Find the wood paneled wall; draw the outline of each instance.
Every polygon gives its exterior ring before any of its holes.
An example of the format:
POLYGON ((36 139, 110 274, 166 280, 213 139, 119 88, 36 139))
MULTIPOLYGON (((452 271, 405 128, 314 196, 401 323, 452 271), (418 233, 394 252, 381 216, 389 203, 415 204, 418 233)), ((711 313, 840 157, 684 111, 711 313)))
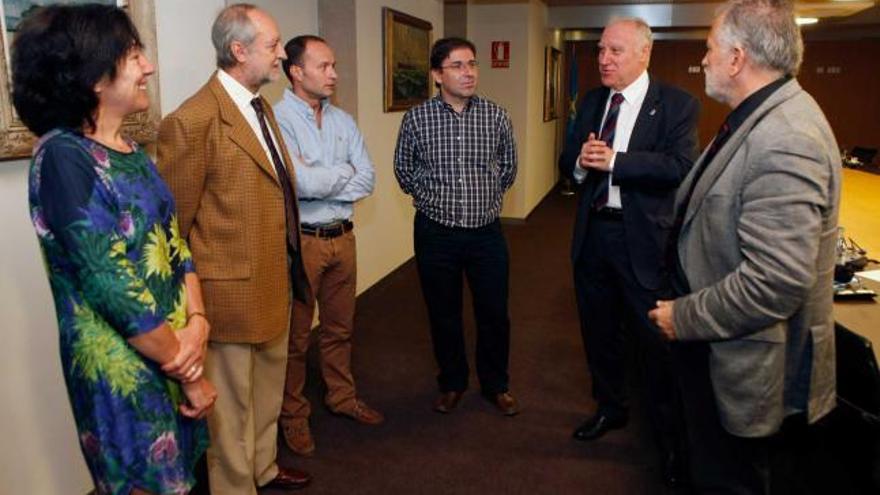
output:
POLYGON ((798 78, 803 87, 819 102, 834 131, 840 147, 847 149, 857 146, 880 148, 880 39, 864 40, 826 41, 806 41, 804 61, 798 78))
MULTIPOLYGON (((857 146, 880 148, 880 43, 880 39, 821 41, 806 41, 804 62, 798 79, 803 87, 818 101, 833 128, 840 147, 848 149, 857 146)), ((654 45, 649 71, 658 79, 685 89, 701 101, 701 113, 698 130, 701 146, 705 147, 717 131, 730 109, 707 97, 704 91, 704 75, 698 68, 705 52, 705 42, 690 40, 657 40, 654 45)), ((566 57, 576 56, 578 63, 578 85, 580 98, 589 89, 599 85, 597 61, 596 41, 567 42, 566 57)), ((570 57, 565 62, 565 85, 569 83, 570 57)), ((566 87, 564 95, 570 94, 566 87)), ((569 109, 565 106, 566 117, 569 109)))

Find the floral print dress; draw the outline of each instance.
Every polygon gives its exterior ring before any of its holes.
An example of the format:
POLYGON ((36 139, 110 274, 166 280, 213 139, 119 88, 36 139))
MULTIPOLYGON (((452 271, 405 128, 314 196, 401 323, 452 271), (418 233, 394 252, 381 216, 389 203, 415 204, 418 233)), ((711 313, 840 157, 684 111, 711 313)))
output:
POLYGON ((194 485, 193 467, 208 445, 205 421, 185 418, 177 411, 184 398, 178 382, 166 377, 158 365, 137 352, 126 339, 156 328, 164 321, 176 330, 185 326, 187 302, 183 276, 194 269, 189 248, 179 234, 173 198, 146 153, 131 142, 133 153, 116 152, 73 131, 57 130, 46 134, 37 144, 29 175, 30 214, 40 243, 54 299, 60 334, 60 352, 65 379, 82 450, 99 494, 127 494, 135 487, 159 494, 184 494, 194 485))

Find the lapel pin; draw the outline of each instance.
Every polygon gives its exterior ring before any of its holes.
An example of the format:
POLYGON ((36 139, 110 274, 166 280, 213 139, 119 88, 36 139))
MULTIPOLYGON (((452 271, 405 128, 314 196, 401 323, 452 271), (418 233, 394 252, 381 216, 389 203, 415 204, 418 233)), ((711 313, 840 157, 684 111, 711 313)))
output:
POLYGON ((657 111, 656 108, 652 108, 650 112, 649 113, 650 116, 654 116, 655 115, 657 111))

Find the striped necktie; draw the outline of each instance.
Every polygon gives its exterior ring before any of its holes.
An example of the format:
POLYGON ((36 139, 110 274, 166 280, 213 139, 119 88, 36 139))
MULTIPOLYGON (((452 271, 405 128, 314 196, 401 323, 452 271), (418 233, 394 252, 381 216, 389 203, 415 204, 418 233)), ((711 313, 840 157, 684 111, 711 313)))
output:
MULTIPOLYGON (((600 140, 606 143, 609 148, 613 147, 613 143, 615 136, 616 127, 620 106, 624 100, 622 93, 614 93, 611 98, 609 108, 600 132, 600 140)), ((609 189, 609 172, 597 172, 599 182, 594 192, 591 205, 594 210, 598 210, 604 207, 608 203, 609 189)))

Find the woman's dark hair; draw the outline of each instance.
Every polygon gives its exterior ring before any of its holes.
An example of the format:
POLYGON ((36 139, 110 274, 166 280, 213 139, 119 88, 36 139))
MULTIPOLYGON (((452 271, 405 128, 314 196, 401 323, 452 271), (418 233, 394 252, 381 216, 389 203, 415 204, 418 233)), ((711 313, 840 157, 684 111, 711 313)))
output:
POLYGON ((477 52, 474 44, 470 41, 466 39, 457 37, 448 37, 436 41, 432 47, 430 57, 430 65, 432 70, 440 70, 444 61, 450 54, 453 51, 460 48, 465 48, 470 49, 475 57, 477 52))
POLYGON ((19 26, 11 49, 12 83, 12 98, 15 109, 26 126, 38 136, 58 127, 78 129, 84 126, 95 127, 94 114, 99 102, 93 87, 104 77, 115 80, 119 64, 132 49, 143 47, 136 29, 123 10, 112 6, 88 4, 75 6, 54 5, 38 9, 23 20, 19 26))

